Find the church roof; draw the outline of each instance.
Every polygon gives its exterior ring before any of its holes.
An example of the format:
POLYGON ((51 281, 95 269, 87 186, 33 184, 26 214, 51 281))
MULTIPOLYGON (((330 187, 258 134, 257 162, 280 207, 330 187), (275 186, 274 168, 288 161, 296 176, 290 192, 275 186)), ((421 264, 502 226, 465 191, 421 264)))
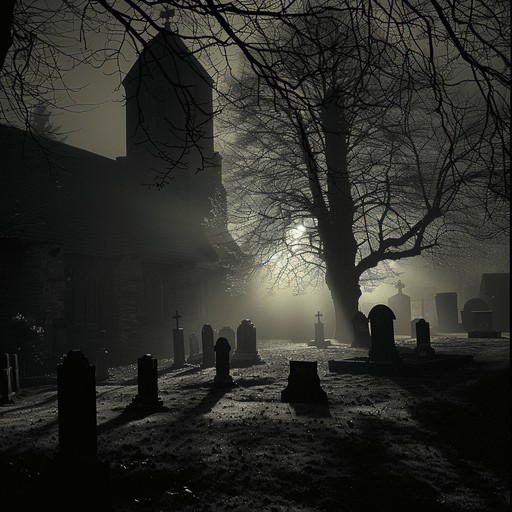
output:
POLYGON ((62 143, 28 135, 24 131, 0 125, 2 185, 0 189, 0 237, 20 240, 26 243, 54 243, 62 245, 65 253, 105 258, 113 258, 131 255, 162 264, 211 263, 218 260, 218 256, 201 229, 187 225, 186 215, 175 211, 165 195, 127 184, 122 166, 114 160, 62 143))
MULTIPOLYGON (((175 78, 175 73, 182 75, 181 71, 191 71, 197 76, 201 77, 210 87, 213 81, 200 62, 185 44, 180 36, 168 30, 163 30, 147 43, 141 52, 137 60, 126 75, 122 82, 124 86, 141 75, 159 67, 161 72, 168 72, 168 79, 172 82, 175 78)), ((184 77, 180 76, 180 80, 184 77)))

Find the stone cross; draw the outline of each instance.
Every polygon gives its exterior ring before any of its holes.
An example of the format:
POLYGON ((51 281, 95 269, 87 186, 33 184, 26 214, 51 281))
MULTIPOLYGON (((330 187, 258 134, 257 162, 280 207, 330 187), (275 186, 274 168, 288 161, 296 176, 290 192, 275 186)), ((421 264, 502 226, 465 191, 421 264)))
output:
POLYGON ((318 321, 318 323, 321 323, 320 318, 324 315, 322 314, 318 311, 316 315, 314 316, 317 317, 318 321))
POLYGON ((179 329, 179 318, 181 318, 181 315, 179 315, 177 310, 176 309, 176 313, 172 318, 176 320, 176 329, 179 329))
POLYGON ((161 11, 160 16, 160 17, 165 20, 164 27, 165 29, 169 30, 170 28, 170 18, 174 17, 175 13, 175 9, 168 9, 161 11))
POLYGON ((397 284, 394 287, 398 289, 398 293, 401 294, 402 294, 402 289, 406 287, 405 286, 401 281, 402 280, 398 280, 397 284))

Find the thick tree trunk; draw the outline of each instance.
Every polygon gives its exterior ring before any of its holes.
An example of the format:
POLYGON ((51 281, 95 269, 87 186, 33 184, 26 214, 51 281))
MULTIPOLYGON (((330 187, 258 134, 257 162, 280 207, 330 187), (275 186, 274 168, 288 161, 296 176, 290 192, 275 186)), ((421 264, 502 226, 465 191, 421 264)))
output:
POLYGON ((319 220, 319 233, 323 244, 326 269, 326 282, 332 295, 336 316, 336 327, 335 336, 338 340, 350 343, 353 335, 352 318, 358 310, 358 301, 361 294, 358 275, 355 270, 357 251, 357 243, 353 235, 354 203, 351 193, 351 186, 347 158, 347 140, 349 129, 344 113, 341 98, 334 90, 322 108, 321 118, 325 141, 325 152, 327 171, 326 203, 329 205, 327 218, 319 220))

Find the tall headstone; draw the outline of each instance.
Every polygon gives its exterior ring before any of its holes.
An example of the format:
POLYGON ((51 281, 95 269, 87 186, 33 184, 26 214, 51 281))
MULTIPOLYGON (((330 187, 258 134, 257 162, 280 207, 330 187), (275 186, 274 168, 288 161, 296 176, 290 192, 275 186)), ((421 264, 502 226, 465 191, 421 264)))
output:
POLYGON ((216 374, 214 378, 213 385, 215 387, 233 387, 235 384, 230 372, 230 358, 229 354, 231 347, 227 339, 223 337, 219 337, 214 347, 215 353, 215 362, 216 374))
POLYGON ((393 322, 395 319, 395 313, 387 306, 382 304, 378 304, 371 309, 368 316, 370 322, 372 347, 369 352, 369 360, 379 362, 397 362, 401 361, 401 357, 396 347, 394 337, 394 329, 393 322))
POLYGON ((281 401, 289 403, 307 403, 320 404, 324 405, 328 403, 327 393, 321 388, 320 381, 317 370, 317 361, 299 361, 289 360, 290 372, 288 378, 288 385, 281 393, 281 401))
POLYGON ((53 505, 56 510, 67 510, 71 507, 75 510, 101 510, 109 487, 109 476, 110 466, 109 462, 99 460, 97 454, 96 392, 95 373, 95 366, 90 364, 82 351, 73 349, 63 356, 62 361, 57 367, 58 438, 59 436, 58 449, 55 453, 56 479, 53 484, 59 490, 53 505))
POLYGON ((5 353, 0 356, 0 399, 1 403, 7 403, 12 401, 15 395, 15 393, 12 388, 12 369, 10 363, 10 358, 8 353, 5 353))
POLYGON ((204 324, 202 328, 202 353, 203 357, 201 367, 206 368, 213 367, 215 364, 214 336, 213 328, 210 324, 204 324))
POLYGON ((431 347, 430 332, 430 324, 423 319, 418 319, 415 326, 416 332, 416 336, 417 344, 414 350, 414 354, 420 359, 433 359, 435 356, 435 350, 431 347))
POLYGON ((388 299, 388 305, 393 311, 396 318, 394 329, 395 334, 402 335, 410 335, 411 309, 411 301, 410 296, 403 293, 404 284, 399 280, 395 286, 399 292, 388 299))
POLYGON ((233 354, 231 362, 233 367, 245 367, 257 364, 262 364, 263 362, 256 347, 256 329, 250 319, 243 319, 237 329, 236 339, 237 341, 237 347, 233 354))
POLYGON ((176 321, 176 326, 173 330, 173 343, 174 355, 173 368, 179 368, 185 366, 184 330, 179 325, 179 320, 182 316, 178 314, 178 310, 176 313, 173 317, 176 321))
POLYGON ((435 299, 437 319, 437 329, 442 332, 456 332, 460 331, 460 327, 458 317, 457 292, 444 292, 435 294, 435 299))
POLYGON ((365 314, 360 311, 358 311, 354 316, 352 320, 353 330, 353 340, 351 346, 353 348, 365 348, 369 349, 371 346, 371 338, 369 328, 369 321, 365 314))
POLYGON ((485 300, 489 304, 489 309, 493 310, 493 324, 497 331, 510 332, 510 273, 483 273, 480 286, 479 297, 485 300))
POLYGON ((158 361, 150 354, 146 354, 138 359, 138 368, 137 372, 138 382, 138 393, 132 400, 131 407, 134 407, 146 409, 160 409, 164 403, 158 395, 158 361))
POLYGON ((97 458, 96 390, 95 375, 95 366, 89 364, 87 357, 79 350, 72 350, 63 356, 62 363, 57 365, 58 426, 59 442, 58 456, 60 461, 79 462, 83 461, 92 462, 97 458))

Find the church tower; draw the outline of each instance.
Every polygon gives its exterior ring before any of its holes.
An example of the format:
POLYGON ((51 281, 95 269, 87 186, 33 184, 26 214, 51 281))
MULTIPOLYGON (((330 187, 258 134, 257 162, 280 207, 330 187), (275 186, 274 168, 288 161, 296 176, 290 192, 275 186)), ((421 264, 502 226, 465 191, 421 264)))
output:
POLYGON ((123 81, 126 94, 126 137, 127 159, 130 167, 139 169, 141 183, 163 187, 170 195, 175 206, 181 208, 188 218, 194 218, 199 222, 211 217, 211 198, 225 202, 225 192, 222 182, 221 159, 214 147, 213 105, 212 96, 213 81, 201 64, 186 46, 181 38, 169 29, 167 22, 165 28, 147 44, 123 81))

